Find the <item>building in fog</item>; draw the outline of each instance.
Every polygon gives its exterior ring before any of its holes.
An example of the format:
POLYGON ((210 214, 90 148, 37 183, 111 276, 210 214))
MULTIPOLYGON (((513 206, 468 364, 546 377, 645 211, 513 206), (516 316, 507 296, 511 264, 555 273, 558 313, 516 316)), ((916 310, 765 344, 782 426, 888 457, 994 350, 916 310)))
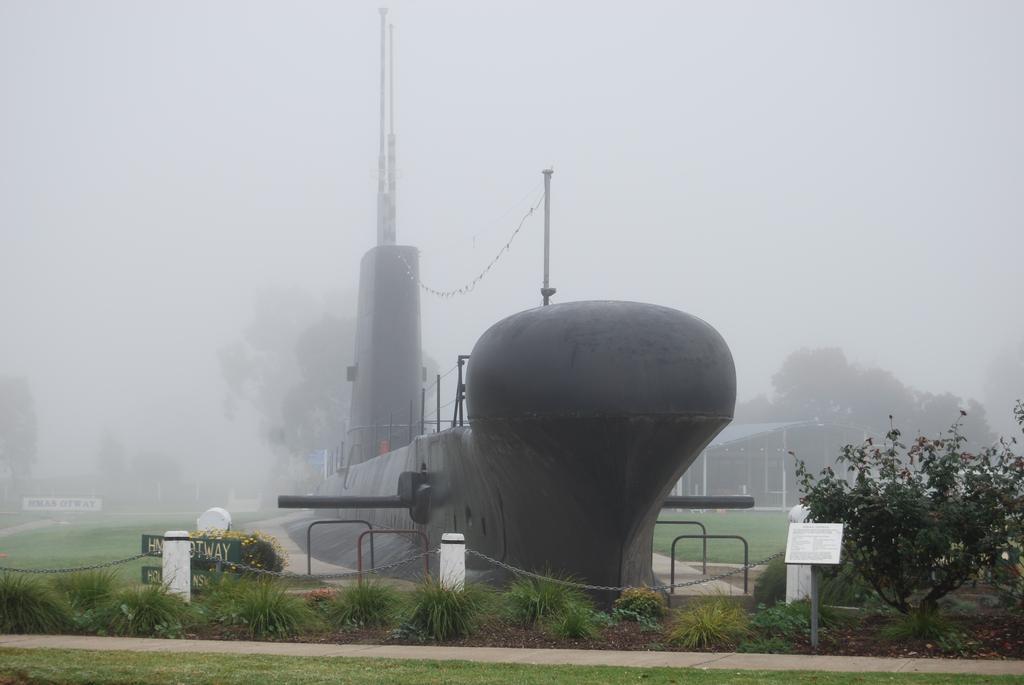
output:
POLYGON ((674 493, 681 495, 750 495, 755 498, 755 508, 788 508, 797 504, 800 496, 795 473, 796 458, 802 460, 815 475, 827 465, 834 465, 843 444, 861 444, 872 432, 858 427, 815 421, 801 422, 738 424, 728 425, 698 457, 677 484, 674 493))

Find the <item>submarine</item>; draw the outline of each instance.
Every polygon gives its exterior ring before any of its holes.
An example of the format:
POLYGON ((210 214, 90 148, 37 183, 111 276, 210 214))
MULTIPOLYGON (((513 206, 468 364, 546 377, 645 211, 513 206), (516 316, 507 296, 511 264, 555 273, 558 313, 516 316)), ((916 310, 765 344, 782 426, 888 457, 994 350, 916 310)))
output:
MULTIPOLYGON (((476 342, 468 356, 461 359, 456 416, 464 407, 467 422, 453 420, 450 428, 424 434, 422 422, 414 422, 411 402, 423 409, 425 372, 422 366, 419 252, 414 246, 397 244, 394 109, 390 109, 390 130, 385 134, 385 9, 381 9, 380 136, 376 244, 361 259, 354 364, 348 368, 353 383, 348 429, 341 468, 321 483, 315 495, 279 495, 279 507, 311 510, 288 525, 288 534, 303 547, 313 519, 367 520, 376 529, 415 530, 417 535, 373 535, 377 567, 406 558, 423 550, 423 536, 435 550, 443 533, 463 533, 467 549, 486 556, 467 555, 467 572, 473 581, 500 582, 509 575, 497 562, 520 569, 557 575, 606 588, 651 585, 653 529, 661 508, 746 508, 754 505, 751 497, 669 497, 671 489, 704 448, 733 418, 737 386, 734 362, 725 340, 711 325, 693 315, 655 304, 621 301, 548 302, 555 291, 546 281, 541 291, 544 304, 493 323, 476 342), (394 430, 394 416, 409 416, 409 424, 394 430), (469 360, 462 380, 462 359, 469 360)), ((348 526, 317 527, 309 552, 328 562, 354 566, 359 529, 348 526)), ((545 171, 545 221, 550 201, 550 171, 545 171)))

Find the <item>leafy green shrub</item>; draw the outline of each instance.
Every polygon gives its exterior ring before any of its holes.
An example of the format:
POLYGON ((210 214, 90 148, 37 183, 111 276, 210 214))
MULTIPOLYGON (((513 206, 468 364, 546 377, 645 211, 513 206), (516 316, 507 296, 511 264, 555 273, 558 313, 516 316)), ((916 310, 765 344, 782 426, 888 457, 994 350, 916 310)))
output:
MULTIPOLYGON (((1020 494, 1024 486, 1024 459, 1011 451, 1011 444, 1004 442, 969 453, 957 422, 950 430, 948 439, 930 439, 919 435, 909 447, 900 442, 900 430, 890 429, 885 446, 875 446, 870 438, 861 446, 846 445, 837 459, 841 474, 827 466, 816 480, 798 460, 797 469, 810 521, 844 523, 843 554, 883 601, 906 615, 920 608, 925 616, 934 613, 938 600, 964 583, 994 569, 1015 535, 1024 525, 1020 494)), ((1024 410, 1017 417, 1024 424, 1024 410)))
POLYGON ((755 602, 760 605, 772 606, 778 602, 784 601, 786 597, 787 567, 782 557, 777 557, 770 561, 755 581, 753 595, 755 602))
POLYGON ((763 639, 771 639, 776 638, 790 640, 809 633, 810 627, 809 618, 802 609, 794 604, 778 603, 772 607, 758 606, 758 610, 750 620, 751 627, 763 639))
POLYGON ((581 590, 549 579, 517 578, 503 595, 508 613, 512 620, 524 625, 531 625, 543 619, 562 615, 572 607, 581 606, 590 609, 592 604, 588 596, 581 590))
POLYGON ((387 626, 395 620, 395 611, 400 602, 399 594, 394 588, 377 581, 366 581, 347 588, 336 594, 327 604, 327 617, 332 626, 339 628, 367 626, 387 626))
POLYGON ((773 637, 775 638, 761 638, 746 640, 742 642, 737 646, 736 651, 742 653, 760 653, 787 654, 792 651, 792 644, 783 638, 773 637))
POLYGON ((547 631, 555 637, 565 639, 579 639, 597 637, 598 631, 593 612, 589 607, 577 604, 572 604, 559 615, 551 617, 547 624, 547 631))
POLYGON ((731 647, 750 634, 748 617, 740 605, 723 597, 714 597, 702 601, 678 613, 669 634, 669 641, 684 648, 705 648, 711 646, 731 647))
POLYGON ((51 633, 58 632, 69 623, 69 616, 66 608, 49 586, 37 578, 13 573, 2 573, 0 577, 0 633, 51 633))
MULTIPOLYGON (((810 613, 811 609, 809 601, 803 600, 790 603, 779 603, 769 608, 759 605, 757 613, 750 620, 751 626, 758 635, 765 638, 780 638, 791 640, 810 633, 810 613)), ((819 625, 824 628, 836 626, 845 621, 844 617, 831 606, 819 605, 819 625)))
POLYGON ((667 605, 663 596, 656 591, 646 588, 631 588, 624 591, 614 602, 614 609, 624 612, 629 612, 630 615, 656 622, 667 614, 667 605))
POLYGON ((54 578, 53 584, 56 589, 65 596, 73 609, 80 611, 87 611, 95 609, 104 603, 114 594, 116 585, 118 581, 117 573, 109 569, 100 569, 59 575, 54 578))
POLYGON ((219 583, 205 602, 209 618, 225 625, 242 625, 251 638, 286 637, 294 635, 301 629, 316 624, 316 616, 300 596, 289 594, 285 586, 275 581, 261 580, 239 580, 241 581, 219 583))
POLYGON ((925 606, 921 606, 905 615, 898 615, 895 621, 880 631, 883 638, 893 641, 900 641, 908 639, 916 639, 937 640, 948 639, 956 633, 955 626, 948 620, 940 615, 938 611, 925 606))
POLYGON ((139 587, 126 588, 110 596, 105 603, 98 608, 96 614, 96 622, 106 632, 122 636, 147 636, 178 637, 191 617, 190 607, 178 597, 169 593, 163 585, 146 585, 139 587))
POLYGON ((411 610, 405 628, 408 632, 419 633, 433 640, 441 641, 470 634, 476 626, 478 618, 489 602, 489 593, 483 587, 467 584, 462 591, 451 590, 442 586, 439 581, 431 578, 422 582, 412 591, 410 601, 411 610))

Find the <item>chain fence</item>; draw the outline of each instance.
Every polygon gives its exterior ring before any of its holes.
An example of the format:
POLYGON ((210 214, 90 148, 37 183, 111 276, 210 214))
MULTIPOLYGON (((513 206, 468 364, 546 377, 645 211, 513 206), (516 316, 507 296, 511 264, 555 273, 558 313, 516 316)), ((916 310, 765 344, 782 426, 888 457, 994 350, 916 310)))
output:
MULTIPOLYGON (((440 549, 431 549, 400 560, 368 569, 316 574, 303 574, 285 570, 276 571, 202 555, 193 555, 192 560, 208 563, 220 563, 223 567, 232 571, 239 570, 257 575, 296 580, 334 580, 357 577, 366 574, 378 574, 401 567, 439 553, 440 549)), ((519 568, 467 547, 466 553, 520 577, 528 577, 582 590, 620 592, 638 588, 634 586, 616 586, 589 584, 545 575, 519 568)), ((0 572, 32 574, 59 574, 95 570, 117 566, 148 557, 160 557, 159 552, 144 552, 132 556, 107 562, 73 567, 30 569, 0 566, 0 572)), ((716 575, 678 583, 644 586, 648 590, 667 591, 676 588, 689 587, 722 580, 754 567, 761 566, 783 555, 785 551, 780 551, 756 562, 745 564, 716 575)))
POLYGON ((250 573, 297 580, 329 580, 355 577, 366 574, 376 574, 406 565, 432 555, 439 554, 439 549, 431 549, 395 562, 361 570, 352 570, 334 573, 306 574, 286 570, 276 571, 256 567, 239 562, 228 562, 213 557, 201 556, 193 556, 193 560, 211 563, 221 562, 222 566, 233 570, 238 569, 250 573))
MULTIPOLYGON (((552 582, 558 584, 579 589, 595 591, 616 591, 620 592, 628 590, 641 589, 635 586, 607 586, 590 584, 552 577, 521 569, 473 550, 467 549, 465 554, 477 557, 519 576, 552 582)), ((644 586, 643 589, 659 591, 698 585, 724 579, 742 572, 747 569, 766 564, 776 558, 783 555, 785 551, 781 551, 759 561, 746 564, 717 575, 679 583, 650 586, 644 586)))
POLYGON ((31 569, 0 566, 0 572, 5 572, 31 574, 56 574, 80 572, 108 568, 128 563, 146 557, 158 557, 161 555, 156 552, 145 552, 128 557, 101 563, 71 567, 49 569, 51 568, 31 569))

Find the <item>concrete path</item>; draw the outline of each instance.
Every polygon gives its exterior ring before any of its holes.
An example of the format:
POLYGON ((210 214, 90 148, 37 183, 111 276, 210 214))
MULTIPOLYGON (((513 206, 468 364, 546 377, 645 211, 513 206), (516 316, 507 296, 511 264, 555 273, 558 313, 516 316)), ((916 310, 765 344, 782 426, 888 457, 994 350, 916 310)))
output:
MULTIPOLYGON (((308 516, 308 512, 298 511, 267 519, 252 522, 245 524, 244 528, 248 530, 258 530, 276 538, 288 555, 288 561, 285 567, 286 571, 305 575, 307 571, 308 556, 286 532, 284 525, 290 521, 308 516)), ((320 560, 313 557, 311 566, 312 574, 325 574, 342 573, 354 570, 349 568, 331 564, 320 560)))
POLYGON ((248 654, 318 657, 343 657, 470 661, 474 662, 563 665, 600 665, 630 667, 685 667, 692 668, 773 671, 799 670, 805 671, 932 673, 994 675, 1024 675, 1024 660, 990 660, 852 657, 755 654, 492 648, 382 645, 342 645, 237 641, 181 640, 77 636, 0 635, 0 657, 4 648, 38 648, 183 653, 248 654))
POLYGON ((41 519, 3 528, 0 528, 0 537, 5 537, 15 535, 33 530, 49 527, 59 523, 58 521, 50 519, 41 519))

